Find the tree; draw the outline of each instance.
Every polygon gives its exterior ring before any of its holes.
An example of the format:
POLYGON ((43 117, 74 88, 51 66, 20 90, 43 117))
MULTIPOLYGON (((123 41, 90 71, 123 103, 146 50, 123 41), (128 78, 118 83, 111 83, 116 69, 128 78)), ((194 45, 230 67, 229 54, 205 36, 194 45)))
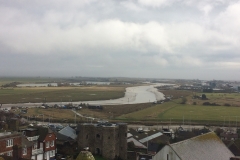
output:
POLYGON ((206 95, 204 94, 202 94, 202 99, 204 99, 202 100, 207 99, 206 95))
POLYGON ((182 99, 182 103, 180 104, 185 104, 187 101, 186 97, 183 97, 182 99))

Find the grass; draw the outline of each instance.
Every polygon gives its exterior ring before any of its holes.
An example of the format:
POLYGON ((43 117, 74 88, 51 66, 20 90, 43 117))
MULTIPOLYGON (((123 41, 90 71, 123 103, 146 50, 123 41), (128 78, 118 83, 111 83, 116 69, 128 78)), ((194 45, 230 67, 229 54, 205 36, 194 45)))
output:
POLYGON ((0 103, 26 103, 30 102, 34 103, 39 102, 59 102, 64 101, 62 102, 81 101, 102 100, 121 98, 120 97, 124 97, 125 87, 121 86, 118 87, 114 86, 92 86, 88 87, 36 87, 28 88, 30 87, 18 88, 14 88, 0 89, 0 103))
MULTIPOLYGON (((236 121, 239 121, 240 113, 240 107, 236 107, 239 105, 240 94, 236 93, 230 93, 232 94, 227 93, 222 94, 216 93, 206 94, 208 99, 208 100, 191 99, 193 98, 190 94, 186 95, 187 99, 188 100, 186 104, 181 104, 181 98, 177 99, 145 109, 135 112, 123 115, 117 117, 118 120, 133 121, 155 121, 170 122, 170 118, 172 122, 182 122, 183 120, 188 123, 221 123, 228 122, 236 124, 236 121), (216 103, 222 106, 205 106, 201 104, 206 101, 212 103, 216 103), (229 103, 233 106, 224 106, 225 103, 229 103), (193 105, 192 102, 197 102, 197 105, 193 105)), ((199 93, 200 96, 203 93, 199 93)))
POLYGON ((56 81, 60 81, 63 79, 58 78, 42 77, 0 77, 0 86, 2 86, 2 85, 14 82, 27 83, 47 83, 56 81))
MULTIPOLYGON (((93 110, 85 108, 82 109, 77 111, 79 113, 87 117, 92 117, 102 119, 108 119, 112 120, 116 117, 122 115, 140 110, 151 107, 153 105, 148 103, 147 103, 145 104, 135 104, 117 105, 103 106, 103 110, 93 110)), ((74 113, 69 109, 62 109, 50 108, 46 109, 40 108, 29 108, 27 113, 22 116, 28 117, 26 116, 34 117, 38 115, 38 120, 42 121, 43 117, 42 114, 44 114, 44 121, 49 121, 48 118, 51 117, 50 120, 55 120, 60 121, 64 119, 66 119, 69 121, 73 122, 75 117, 74 113)), ((77 122, 83 121, 87 121, 86 120, 85 118, 77 117, 77 122)), ((16 112, 19 113, 19 112, 20 111, 16 112)))

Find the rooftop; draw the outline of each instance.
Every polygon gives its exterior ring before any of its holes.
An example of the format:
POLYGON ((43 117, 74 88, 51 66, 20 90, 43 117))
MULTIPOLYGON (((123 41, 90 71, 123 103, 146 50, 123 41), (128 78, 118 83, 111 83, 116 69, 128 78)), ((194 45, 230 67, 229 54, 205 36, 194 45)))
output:
POLYGON ((234 156, 231 152, 223 143, 214 132, 210 132, 210 133, 205 134, 188 139, 177 143, 171 144, 169 145, 177 154, 181 159, 188 160, 198 160, 209 159, 214 160, 212 159, 220 160, 224 160, 229 159, 229 158, 234 156))
POLYGON ((22 134, 18 132, 3 132, 1 133, 0 134, 0 138, 10 137, 14 136, 18 136, 22 134))

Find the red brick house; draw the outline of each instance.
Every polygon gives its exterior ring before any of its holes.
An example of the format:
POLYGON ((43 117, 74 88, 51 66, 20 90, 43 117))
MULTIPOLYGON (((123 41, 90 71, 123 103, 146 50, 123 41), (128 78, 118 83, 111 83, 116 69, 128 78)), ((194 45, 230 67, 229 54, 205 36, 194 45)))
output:
POLYGON ((43 150, 44 156, 43 158, 47 160, 49 160, 55 157, 56 151, 56 137, 55 133, 51 131, 51 130, 47 128, 44 128, 39 130, 40 135, 38 141, 41 147, 41 143, 43 146, 43 150))
POLYGON ((29 142, 22 134, 17 132, 13 133, 9 132, 2 132, 4 133, 0 133, 0 155, 8 156, 10 157, 17 156, 19 160, 20 158, 29 159, 31 158, 32 151, 31 149, 32 147, 32 143, 29 142))
POLYGON ((44 159, 48 160, 55 157, 56 149, 56 136, 50 129, 41 127, 37 127, 39 128, 29 128, 22 130, 22 132, 28 140, 28 141, 33 143, 32 148, 32 154, 31 159, 37 160, 40 159, 44 159))

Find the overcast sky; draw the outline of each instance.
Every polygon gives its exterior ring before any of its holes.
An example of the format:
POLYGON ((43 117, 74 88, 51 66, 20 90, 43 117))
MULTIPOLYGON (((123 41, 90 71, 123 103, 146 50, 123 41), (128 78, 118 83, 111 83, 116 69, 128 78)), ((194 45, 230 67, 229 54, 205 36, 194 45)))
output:
POLYGON ((132 77, 165 78, 240 80, 240 0, 119 0, 0 0, 0 76, 81 76, 104 77, 132 77))

